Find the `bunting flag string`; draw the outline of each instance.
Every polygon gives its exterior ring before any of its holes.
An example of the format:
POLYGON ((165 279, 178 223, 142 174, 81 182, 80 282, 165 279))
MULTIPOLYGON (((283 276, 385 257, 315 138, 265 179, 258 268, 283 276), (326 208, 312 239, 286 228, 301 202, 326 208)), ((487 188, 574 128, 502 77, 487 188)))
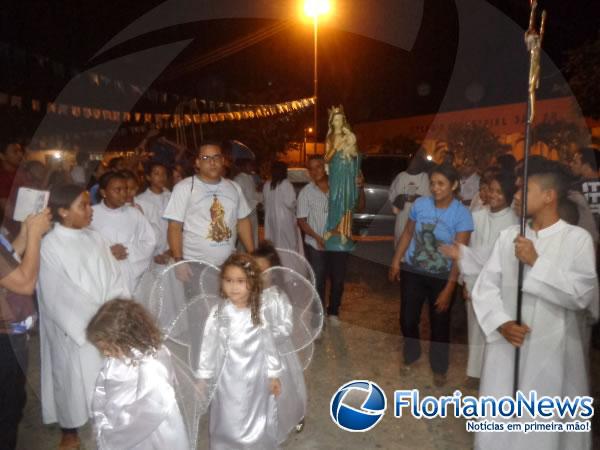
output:
MULTIPOLYGON (((100 120, 116 122, 148 125, 152 124, 158 128, 173 128, 186 125, 248 120, 259 118, 265 118, 297 112, 315 105, 315 97, 309 97, 302 99, 267 105, 242 105, 246 108, 225 112, 182 114, 174 114, 142 112, 126 112, 51 102, 45 103, 47 113, 91 120, 100 120)), ((0 106, 4 105, 23 110, 26 104, 30 110, 36 112, 42 112, 43 101, 36 99, 25 100, 23 97, 0 92, 0 106)))
MULTIPOLYGON (((232 103, 195 98, 160 91, 153 89, 146 90, 139 86, 119 80, 114 80, 109 77, 93 71, 87 71, 84 75, 91 86, 102 88, 109 87, 124 95, 128 93, 142 97, 153 104, 164 105, 171 103, 189 102, 201 109, 205 109, 210 113, 229 113, 253 108, 256 116, 256 105, 252 105, 237 103, 232 103)), ((61 78, 68 77, 75 77, 81 75, 81 71, 76 68, 71 68, 61 63, 44 56, 32 53, 0 41, 0 60, 5 60, 6 64, 27 64, 27 60, 41 68, 50 70, 54 76, 61 78)), ((267 108, 270 105, 258 105, 267 108)))

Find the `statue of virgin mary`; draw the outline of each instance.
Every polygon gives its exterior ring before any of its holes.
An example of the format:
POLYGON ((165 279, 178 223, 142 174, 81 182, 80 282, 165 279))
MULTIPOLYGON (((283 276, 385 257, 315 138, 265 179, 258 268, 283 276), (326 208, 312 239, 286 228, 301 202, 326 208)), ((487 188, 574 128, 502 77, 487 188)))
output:
POLYGON ((351 251, 354 247, 354 241, 352 241, 352 217, 359 198, 359 191, 356 180, 360 173, 361 157, 357 147, 356 138, 347 120, 342 105, 329 109, 329 127, 326 139, 326 145, 325 160, 329 168, 329 206, 325 232, 326 250, 335 251, 351 251))

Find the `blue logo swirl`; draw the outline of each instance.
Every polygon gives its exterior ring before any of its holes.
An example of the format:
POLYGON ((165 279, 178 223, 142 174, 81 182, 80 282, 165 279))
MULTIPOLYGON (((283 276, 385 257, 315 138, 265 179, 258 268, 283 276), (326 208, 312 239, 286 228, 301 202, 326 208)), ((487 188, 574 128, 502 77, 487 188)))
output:
POLYGON ((338 390, 332 397, 330 405, 330 415, 334 423, 344 430, 352 432, 365 432, 370 430, 381 420, 385 413, 387 406, 387 400, 383 391, 376 383, 366 380, 355 380, 342 386, 338 390))

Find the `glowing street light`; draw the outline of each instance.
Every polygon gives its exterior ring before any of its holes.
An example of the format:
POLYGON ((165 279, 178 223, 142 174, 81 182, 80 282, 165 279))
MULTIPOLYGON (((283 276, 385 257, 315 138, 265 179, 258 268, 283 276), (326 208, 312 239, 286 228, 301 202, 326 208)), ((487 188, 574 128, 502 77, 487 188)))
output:
POLYGON ((313 18, 317 18, 318 16, 323 15, 329 12, 331 8, 330 2, 327 0, 305 0, 304 6, 304 10, 306 15, 313 18))
POLYGON ((317 121, 318 119, 317 115, 318 109, 318 49, 318 23, 319 17, 328 13, 331 8, 330 2, 327 0, 305 0, 304 7, 305 14, 313 19, 314 29, 314 84, 313 95, 315 100, 314 105, 314 115, 313 122, 315 149, 316 150, 318 135, 318 125, 317 121))

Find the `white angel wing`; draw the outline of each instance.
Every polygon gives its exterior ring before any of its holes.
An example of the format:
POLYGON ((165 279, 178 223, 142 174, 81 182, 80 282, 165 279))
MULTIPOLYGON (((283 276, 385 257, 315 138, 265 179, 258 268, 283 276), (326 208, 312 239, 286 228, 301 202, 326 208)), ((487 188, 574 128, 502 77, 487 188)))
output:
POLYGON ((192 261, 183 261, 167 266, 161 266, 147 272, 143 277, 136 291, 136 300, 145 305, 156 319, 163 332, 169 327, 170 331, 170 338, 177 340, 178 332, 185 332, 186 328, 182 321, 178 321, 178 327, 174 327, 173 323, 187 306, 195 299, 207 295, 218 295, 218 282, 220 270, 207 262, 191 260, 192 261))
POLYGON ((192 446, 197 444, 200 419, 207 411, 217 386, 217 382, 223 366, 227 351, 227 335, 228 321, 219 314, 223 299, 213 293, 218 285, 219 269, 202 261, 184 261, 172 265, 154 274, 154 281, 146 304, 156 318, 165 337, 165 344, 170 351, 177 378, 177 389, 178 401, 185 420, 192 446))
POLYGON ((316 280, 314 272, 310 264, 304 256, 299 253, 292 250, 281 248, 275 248, 281 261, 281 265, 295 271, 306 278, 314 287, 316 284, 316 280))
POLYGON ((198 446, 199 432, 199 424, 203 414, 208 410, 208 404, 210 399, 209 390, 196 380, 187 363, 182 360, 173 354, 173 347, 166 342, 171 352, 171 359, 175 374, 176 379, 174 384, 177 401, 184 420, 190 446, 189 450, 196 450, 198 446))
POLYGON ((322 330, 324 313, 320 299, 313 285, 303 276, 291 269, 279 266, 268 269, 263 274, 264 289, 262 299, 264 316, 273 334, 280 355, 284 356, 296 353, 304 370, 311 361, 313 351, 312 344, 322 330))

